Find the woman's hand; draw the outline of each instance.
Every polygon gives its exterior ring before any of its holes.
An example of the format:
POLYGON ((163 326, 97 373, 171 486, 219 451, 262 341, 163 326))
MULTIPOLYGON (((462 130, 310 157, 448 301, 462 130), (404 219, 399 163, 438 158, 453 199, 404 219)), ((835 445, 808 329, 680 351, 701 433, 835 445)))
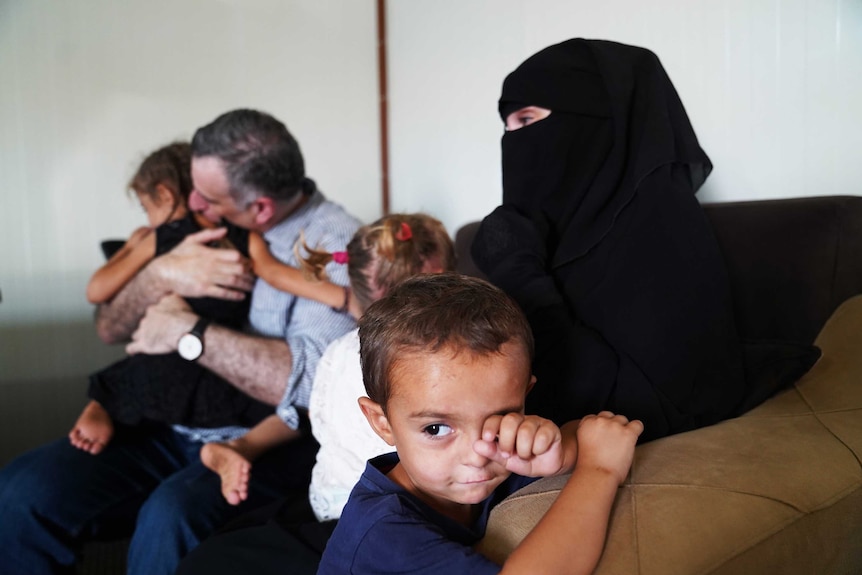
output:
POLYGON ((544 271, 548 257, 547 248, 549 229, 546 223, 537 215, 531 218, 524 215, 512 206, 504 205, 498 207, 482 221, 471 246, 471 254, 476 265, 496 284, 495 277, 509 275, 508 267, 516 267, 527 272, 544 271))

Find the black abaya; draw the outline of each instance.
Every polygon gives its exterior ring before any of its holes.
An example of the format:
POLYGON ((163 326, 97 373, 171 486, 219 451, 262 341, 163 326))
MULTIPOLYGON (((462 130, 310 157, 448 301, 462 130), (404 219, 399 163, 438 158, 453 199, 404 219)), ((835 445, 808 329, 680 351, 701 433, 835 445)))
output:
POLYGON ((674 88, 655 55, 645 49, 608 42, 577 39, 546 48, 523 63, 505 81, 499 109, 507 111, 523 103, 552 109, 549 117, 503 136, 503 205, 483 221, 472 248, 478 267, 522 305, 535 332, 537 353, 534 368, 538 382, 528 398, 528 409, 561 423, 605 408, 645 422, 644 441, 716 422, 737 412, 747 395, 742 348, 735 328, 728 279, 718 246, 694 194, 713 167, 700 146, 674 88))

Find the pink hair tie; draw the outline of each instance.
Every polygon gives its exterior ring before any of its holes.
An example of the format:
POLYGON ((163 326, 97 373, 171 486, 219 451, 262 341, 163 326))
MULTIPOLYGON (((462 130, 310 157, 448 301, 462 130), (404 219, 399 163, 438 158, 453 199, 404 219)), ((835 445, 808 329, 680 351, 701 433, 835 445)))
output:
POLYGON ((344 251, 340 251, 338 252, 333 252, 332 257, 334 262, 340 264, 347 264, 349 260, 348 252, 344 251))
POLYGON ((396 239, 402 241, 406 241, 412 238, 412 231, 410 227, 406 222, 402 222, 400 229, 395 235, 396 239))

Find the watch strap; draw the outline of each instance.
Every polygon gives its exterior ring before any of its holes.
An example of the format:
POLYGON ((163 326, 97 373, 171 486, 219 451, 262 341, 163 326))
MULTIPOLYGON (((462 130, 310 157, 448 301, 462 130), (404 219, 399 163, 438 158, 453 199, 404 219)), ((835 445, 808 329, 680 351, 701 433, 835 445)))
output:
POLYGON ((192 329, 189 333, 193 334, 203 341, 203 335, 208 326, 211 322, 210 318, 200 317, 192 329))

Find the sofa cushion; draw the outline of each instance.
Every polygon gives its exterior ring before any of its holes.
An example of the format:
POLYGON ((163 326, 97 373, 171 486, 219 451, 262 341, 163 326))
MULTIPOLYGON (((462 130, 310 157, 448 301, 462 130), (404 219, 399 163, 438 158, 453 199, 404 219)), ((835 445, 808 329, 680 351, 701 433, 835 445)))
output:
MULTIPOLYGON (((637 447, 631 474, 619 491, 612 512, 606 546, 596 574, 669 575, 751 573, 862 573, 862 407, 862 296, 857 296, 844 303, 832 316, 815 341, 824 354, 813 368, 792 386, 741 417, 706 428, 661 439, 637 447)), ((501 562, 543 516, 567 478, 543 479, 507 498, 492 512, 485 539, 479 544, 480 551, 501 562)))

